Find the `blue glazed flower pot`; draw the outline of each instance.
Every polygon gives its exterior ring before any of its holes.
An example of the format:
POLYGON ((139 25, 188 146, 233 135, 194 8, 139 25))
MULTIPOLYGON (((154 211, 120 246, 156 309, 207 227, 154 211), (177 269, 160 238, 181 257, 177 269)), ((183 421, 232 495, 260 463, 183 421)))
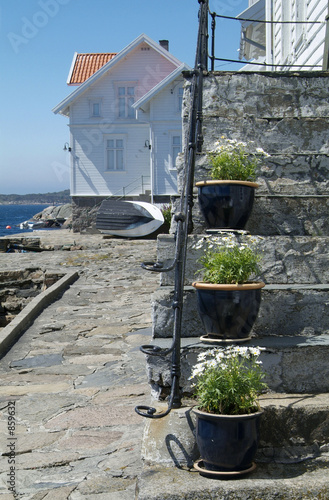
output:
POLYGON ((244 415, 220 415, 207 413, 195 408, 193 410, 196 415, 196 440, 204 468, 209 471, 217 471, 223 473, 236 473, 247 472, 251 470, 253 465, 253 461, 257 450, 259 439, 260 418, 263 412, 261 411, 244 415))
POLYGON ((257 183, 242 181, 203 181, 196 184, 198 188, 198 199, 201 211, 209 228, 218 229, 230 229, 243 230, 250 216, 254 200, 254 192, 258 185, 257 183))
POLYGON ((238 285, 210 284, 202 282, 194 282, 193 285, 197 290, 197 302, 199 315, 209 340, 216 338, 224 341, 243 340, 248 340, 250 337, 250 333, 258 314, 261 301, 261 288, 266 285, 262 282, 250 283, 238 285))

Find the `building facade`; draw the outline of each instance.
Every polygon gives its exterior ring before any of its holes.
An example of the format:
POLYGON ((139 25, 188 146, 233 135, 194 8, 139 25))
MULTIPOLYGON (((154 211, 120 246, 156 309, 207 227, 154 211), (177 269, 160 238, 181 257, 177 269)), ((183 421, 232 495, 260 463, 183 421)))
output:
POLYGON ((53 109, 54 113, 63 115, 69 119, 70 139, 67 147, 71 156, 71 195, 74 202, 80 203, 90 198, 94 204, 107 197, 124 197, 132 199, 149 197, 152 202, 156 198, 160 200, 177 193, 177 176, 175 164, 176 157, 182 148, 182 104, 184 79, 181 72, 190 68, 168 52, 168 41, 155 42, 143 33, 119 53, 99 54, 75 54, 67 83, 77 87, 74 91, 53 109))
POLYGON ((242 69, 249 69, 254 71, 258 69, 273 71, 300 70, 318 70, 327 69, 328 63, 326 53, 326 40, 327 36, 326 19, 328 12, 328 0, 249 0, 249 7, 236 17, 241 20, 240 58, 255 63, 259 63, 259 66, 252 64, 247 65, 242 69))

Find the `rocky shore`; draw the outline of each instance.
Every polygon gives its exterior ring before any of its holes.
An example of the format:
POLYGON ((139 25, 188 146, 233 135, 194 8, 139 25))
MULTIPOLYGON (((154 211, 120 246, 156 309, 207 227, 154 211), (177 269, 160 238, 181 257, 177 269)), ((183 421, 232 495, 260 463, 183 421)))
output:
POLYGON ((62 224, 62 228, 65 229, 72 227, 72 206, 69 202, 67 204, 55 206, 51 205, 42 211, 38 213, 33 216, 33 220, 38 221, 50 221, 48 220, 58 221, 62 224))

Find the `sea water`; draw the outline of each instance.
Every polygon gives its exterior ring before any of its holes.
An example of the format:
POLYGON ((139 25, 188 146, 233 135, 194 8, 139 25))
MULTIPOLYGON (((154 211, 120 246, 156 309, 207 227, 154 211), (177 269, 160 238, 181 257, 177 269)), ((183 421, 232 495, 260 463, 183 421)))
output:
POLYGON ((21 204, 13 205, 0 205, 0 236, 8 236, 19 233, 23 232, 27 232, 31 231, 31 235, 33 230, 24 229, 20 229, 19 225, 23 222, 30 219, 35 215, 39 213, 49 206, 49 204, 29 204, 23 205, 21 204), (8 225, 11 228, 7 228, 8 225))

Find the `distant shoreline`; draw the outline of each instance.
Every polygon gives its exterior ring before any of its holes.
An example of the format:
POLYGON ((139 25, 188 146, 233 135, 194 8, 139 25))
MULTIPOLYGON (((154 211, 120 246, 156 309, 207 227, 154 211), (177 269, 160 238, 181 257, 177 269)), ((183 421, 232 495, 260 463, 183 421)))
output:
POLYGON ((34 205, 43 204, 54 205, 70 203, 72 202, 69 189, 64 191, 48 193, 35 193, 23 195, 13 194, 6 195, 4 194, 0 194, 0 205, 34 205))
POLYGON ((63 201, 55 201, 51 202, 47 201, 32 201, 28 200, 30 201, 21 201, 15 202, 17 201, 11 202, 0 202, 0 206, 11 205, 59 205, 70 203, 70 201, 67 202, 63 201))

